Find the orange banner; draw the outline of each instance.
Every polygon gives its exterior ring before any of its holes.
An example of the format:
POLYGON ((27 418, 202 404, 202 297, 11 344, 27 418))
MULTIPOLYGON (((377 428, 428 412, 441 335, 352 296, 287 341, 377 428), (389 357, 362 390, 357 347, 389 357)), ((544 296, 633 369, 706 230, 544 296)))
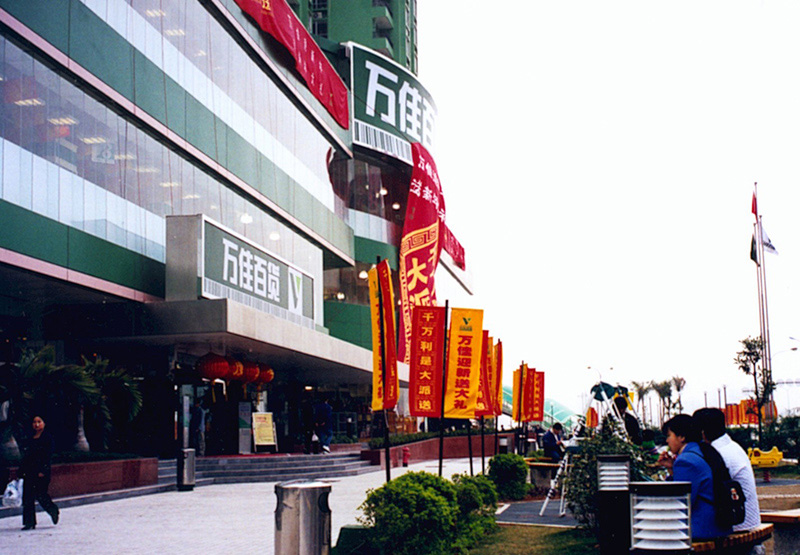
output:
POLYGON ((451 313, 451 322, 448 346, 448 358, 446 382, 444 416, 448 418, 473 418, 476 410, 479 389, 483 334, 482 330, 483 310, 477 309, 464 309, 454 308, 451 313))
POLYGON ((494 366, 495 375, 494 382, 494 414, 498 416, 502 414, 502 407, 503 401, 502 386, 503 358, 502 341, 498 340, 496 345, 494 348, 494 355, 495 359, 494 366))
POLYGON ((368 272, 368 276, 372 330, 373 358, 373 387, 372 410, 376 411, 394 408, 398 402, 399 386, 397 367, 394 302, 394 298, 391 280, 391 270, 386 259, 368 272), (383 360, 384 353, 386 358, 385 363, 386 376, 385 381, 383 375, 384 367, 383 360))
POLYGON ((522 387, 522 381, 524 366, 521 365, 519 369, 514 370, 513 375, 512 398, 512 420, 516 422, 520 421, 521 409, 521 404, 522 400, 520 394, 522 387))

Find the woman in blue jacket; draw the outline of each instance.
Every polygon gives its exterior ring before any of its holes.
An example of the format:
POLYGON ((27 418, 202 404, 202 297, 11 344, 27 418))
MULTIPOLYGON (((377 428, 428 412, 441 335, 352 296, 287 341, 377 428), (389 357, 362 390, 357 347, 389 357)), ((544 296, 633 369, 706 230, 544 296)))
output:
POLYGON ((658 462, 671 474, 670 480, 691 482, 691 527, 693 540, 704 540, 732 534, 732 529, 718 527, 715 517, 712 470, 703 457, 698 443, 702 439, 690 415, 680 414, 665 422, 663 429, 669 449, 661 454, 658 462))

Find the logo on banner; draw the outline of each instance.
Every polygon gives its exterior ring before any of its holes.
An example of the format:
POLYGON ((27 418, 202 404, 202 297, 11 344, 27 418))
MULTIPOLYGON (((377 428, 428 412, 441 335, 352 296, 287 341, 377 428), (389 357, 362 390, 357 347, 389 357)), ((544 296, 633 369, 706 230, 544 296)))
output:
POLYGON ((268 12, 271 11, 270 0, 262 0, 262 9, 264 12, 268 12))
POLYGON ((289 304, 288 311, 298 314, 302 314, 303 305, 303 290, 302 275, 291 268, 288 268, 289 281, 290 287, 289 304))

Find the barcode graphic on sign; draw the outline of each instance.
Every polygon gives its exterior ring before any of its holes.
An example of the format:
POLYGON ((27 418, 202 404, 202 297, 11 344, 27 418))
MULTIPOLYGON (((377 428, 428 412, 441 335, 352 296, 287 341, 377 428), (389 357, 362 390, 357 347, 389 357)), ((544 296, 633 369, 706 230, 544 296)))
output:
POLYGON ((295 314, 277 305, 267 302, 263 300, 207 278, 203 278, 203 295, 212 298, 226 298, 252 308, 292 322, 311 329, 315 329, 314 321, 302 315, 295 314))
POLYGON ((354 123, 354 143, 385 153, 413 165, 413 160, 410 143, 402 139, 373 126, 357 120, 354 123))

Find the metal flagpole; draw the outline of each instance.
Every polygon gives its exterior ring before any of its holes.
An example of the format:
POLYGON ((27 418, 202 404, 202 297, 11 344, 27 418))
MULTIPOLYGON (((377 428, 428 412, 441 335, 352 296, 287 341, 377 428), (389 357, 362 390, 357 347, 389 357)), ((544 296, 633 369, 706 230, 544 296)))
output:
POLYGON ((472 446, 471 425, 471 419, 467 418, 467 427, 468 449, 469 462, 470 470, 470 476, 474 476, 473 463, 473 450, 472 446))
MULTIPOLYGON (((386 341, 384 325, 382 291, 380 285, 380 277, 378 277, 378 285, 377 290, 378 296, 380 349, 383 395, 382 399, 384 419, 384 444, 386 475, 386 482, 391 481, 391 464, 389 438, 389 432, 388 411, 386 408, 386 401, 387 393, 386 386, 387 382, 386 371, 386 341)), ((378 257, 376 267, 382 260, 378 257)))
POLYGON ((485 448, 484 444, 485 440, 485 426, 484 417, 482 414, 480 418, 481 436, 481 474, 485 474, 485 448))
POLYGON ((515 436, 515 452, 519 454, 521 438, 521 430, 523 414, 522 409, 523 388, 524 382, 524 361, 522 361, 520 365, 520 376, 518 396, 518 424, 515 436))
POLYGON ((441 403, 440 412, 441 410, 439 437, 439 477, 442 477, 443 467, 443 451, 444 429, 444 417, 445 403, 446 381, 448 354, 447 350, 448 340, 448 322, 449 300, 445 300, 445 313, 444 328, 445 330, 443 342, 444 342, 443 349, 444 356, 443 357, 442 382, 441 403))

